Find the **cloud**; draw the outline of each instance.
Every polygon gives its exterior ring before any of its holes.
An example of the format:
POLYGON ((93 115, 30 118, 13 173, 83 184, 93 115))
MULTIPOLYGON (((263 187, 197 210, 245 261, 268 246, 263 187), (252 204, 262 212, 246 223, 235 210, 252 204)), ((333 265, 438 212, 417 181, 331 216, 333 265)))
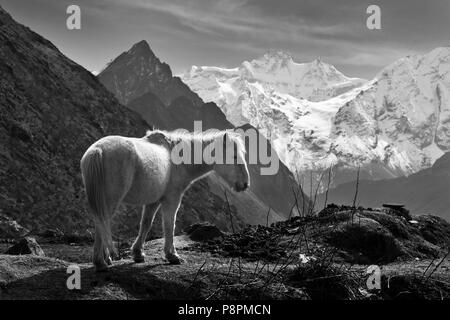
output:
MULTIPOLYGON (((306 39, 310 35, 326 34, 329 35, 336 33, 351 32, 351 27, 344 23, 332 25, 313 25, 307 22, 301 17, 287 16, 281 19, 277 17, 272 17, 259 8, 254 6, 249 6, 247 0, 222 0, 218 1, 200 0, 178 0, 174 1, 158 0, 152 0, 148 1, 140 0, 132 0, 125 3, 127 5, 132 6, 141 10, 148 10, 172 16, 176 18, 183 25, 206 35, 211 35, 236 40, 242 39, 244 42, 249 39, 266 41, 272 39, 289 41, 306 39)), ((119 1, 124 5, 125 2, 119 1)))
MULTIPOLYGON (((164 26, 175 32, 207 42, 212 46, 220 47, 226 49, 242 50, 250 54, 261 54, 268 49, 289 49, 294 55, 304 60, 313 59, 319 55, 337 64, 363 65, 380 68, 399 57, 404 50, 379 47, 379 37, 368 35, 364 23, 365 10, 360 10, 361 14, 358 19, 327 19, 323 18, 313 21, 308 17, 308 13, 317 14, 318 8, 308 7, 306 12, 286 11, 281 13, 273 14, 267 6, 258 6, 257 2, 246 0, 221 0, 217 1, 203 0, 133 0, 125 1, 114 0, 120 5, 128 6, 136 9, 160 14, 178 22, 164 26)), ((325 13, 327 12, 324 3, 321 3, 325 13)), ((339 12, 343 12, 346 7, 342 6, 339 12)))
POLYGON ((406 54, 426 52, 438 46, 448 45, 448 37, 450 4, 449 0, 429 0, 425 2, 418 0, 342 0, 337 4, 335 0, 137 0, 77 0, 82 9, 84 33, 70 33, 62 29, 64 16, 58 20, 69 0, 54 1, 38 0, 39 5, 35 11, 31 10, 32 5, 27 0, 5 0, 24 9, 22 13, 48 34, 64 50, 92 70, 98 70, 105 57, 111 57, 124 50, 135 41, 147 39, 157 54, 177 71, 188 68, 193 64, 207 64, 235 66, 244 60, 252 59, 270 49, 288 50, 296 61, 303 62, 321 56, 323 60, 343 68, 344 73, 350 69, 354 76, 371 77, 383 67, 406 54), (373 2, 379 4, 382 11, 382 31, 369 31, 365 24, 367 6, 373 2), (90 49, 89 54, 81 50, 80 42, 90 49))

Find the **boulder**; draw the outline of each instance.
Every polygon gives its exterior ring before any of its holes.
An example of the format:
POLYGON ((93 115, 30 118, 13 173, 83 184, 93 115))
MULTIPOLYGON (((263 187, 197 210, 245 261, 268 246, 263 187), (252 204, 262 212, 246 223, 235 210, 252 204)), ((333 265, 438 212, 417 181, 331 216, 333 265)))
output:
POLYGON ((207 223, 200 223, 198 224, 194 224, 187 228, 186 232, 192 240, 197 241, 206 241, 214 239, 222 236, 223 235, 222 231, 215 226, 207 223))
POLYGON ((354 222, 347 222, 339 224, 335 229, 326 236, 327 242, 337 248, 342 249, 350 255, 347 259, 353 262, 363 264, 373 264, 393 262, 404 253, 400 244, 387 228, 373 219, 357 216, 354 222))
POLYGON ((5 253, 11 255, 22 255, 29 254, 37 256, 45 256, 44 252, 35 239, 31 237, 24 237, 16 244, 8 249, 5 253))
POLYGON ((23 227, 15 221, 3 214, 0 214, 0 239, 17 239, 21 238, 25 236, 29 233, 29 230, 23 227))

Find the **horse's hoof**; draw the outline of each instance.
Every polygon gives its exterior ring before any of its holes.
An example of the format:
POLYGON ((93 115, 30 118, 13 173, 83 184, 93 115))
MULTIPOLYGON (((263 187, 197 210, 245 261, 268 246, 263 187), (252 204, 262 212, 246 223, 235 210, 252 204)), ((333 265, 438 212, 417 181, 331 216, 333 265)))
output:
POLYGON ((96 273, 100 273, 107 272, 108 270, 108 266, 105 264, 101 264, 103 265, 95 265, 95 271, 96 273))
POLYGON ((133 258, 134 262, 137 263, 141 263, 145 262, 145 255, 143 254, 139 255, 134 255, 133 258))
POLYGON ((166 257, 170 264, 177 265, 181 264, 185 262, 185 260, 180 257, 180 256, 172 254, 168 255, 166 257))
POLYGON ((106 259, 106 263, 108 266, 112 265, 112 261, 111 257, 109 257, 106 259))

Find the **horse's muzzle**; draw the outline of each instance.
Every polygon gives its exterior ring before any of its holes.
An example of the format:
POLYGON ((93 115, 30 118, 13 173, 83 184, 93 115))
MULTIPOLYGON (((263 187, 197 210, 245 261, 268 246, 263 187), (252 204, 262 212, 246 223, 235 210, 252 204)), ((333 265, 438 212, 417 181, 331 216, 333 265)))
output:
POLYGON ((249 186, 247 182, 242 183, 240 182, 236 182, 235 185, 235 189, 237 192, 241 192, 247 190, 249 186))

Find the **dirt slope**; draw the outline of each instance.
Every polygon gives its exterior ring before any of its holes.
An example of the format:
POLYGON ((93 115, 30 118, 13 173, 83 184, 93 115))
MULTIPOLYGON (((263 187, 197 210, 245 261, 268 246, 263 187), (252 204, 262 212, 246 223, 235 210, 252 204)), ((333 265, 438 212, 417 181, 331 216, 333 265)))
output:
POLYGON ((315 299, 324 300, 347 299, 435 299, 450 298, 450 260, 448 254, 448 238, 450 234, 450 225, 444 221, 427 217, 419 218, 419 226, 406 225, 400 220, 377 216, 369 212, 363 212, 357 217, 368 221, 355 222, 354 226, 363 226, 378 236, 367 242, 352 237, 351 231, 344 227, 352 225, 346 213, 333 217, 300 219, 296 218, 267 227, 250 227, 236 234, 226 234, 219 239, 196 243, 186 236, 175 237, 175 245, 185 263, 176 266, 170 265, 163 259, 163 239, 148 241, 145 246, 146 263, 136 264, 129 258, 129 243, 119 244, 121 255, 106 274, 96 274, 89 261, 92 251, 90 244, 65 244, 45 243, 41 244, 48 257, 0 255, 0 299, 236 299, 315 299), (75 262, 81 269, 81 290, 75 291, 66 288, 67 266, 75 262), (381 271, 381 290, 372 292, 367 287, 367 267, 377 261, 381 271), (394 258, 391 246, 380 245, 392 236, 399 253, 394 258), (379 256, 373 256, 366 251, 368 244, 379 256), (383 262, 379 257, 389 258, 383 262), (339 238, 333 237, 337 231, 339 238))

